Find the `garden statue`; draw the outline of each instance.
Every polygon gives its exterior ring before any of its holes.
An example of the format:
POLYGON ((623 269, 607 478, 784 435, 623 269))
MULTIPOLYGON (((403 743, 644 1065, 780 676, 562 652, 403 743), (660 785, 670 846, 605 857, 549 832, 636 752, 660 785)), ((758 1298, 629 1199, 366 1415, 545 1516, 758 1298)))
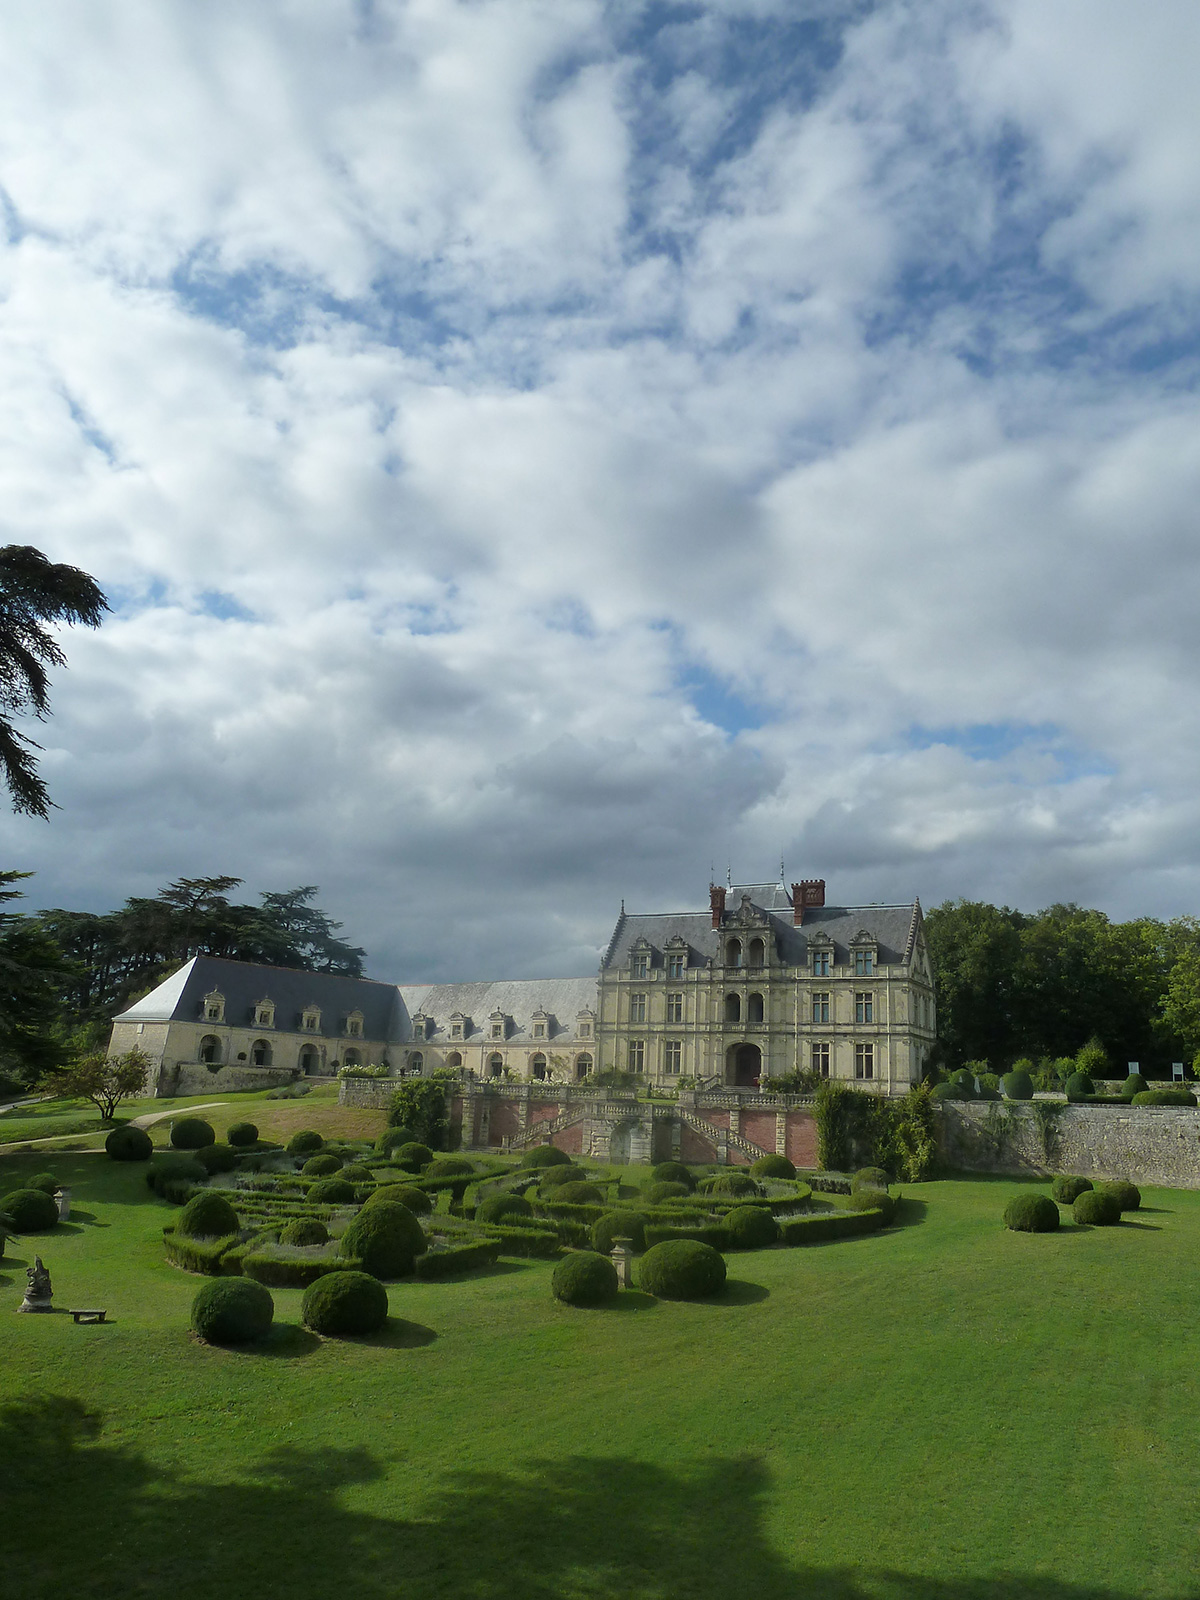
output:
POLYGON ((35 1264, 26 1270, 28 1282, 23 1303, 18 1309, 22 1312, 52 1312, 52 1286, 49 1272, 45 1267, 40 1256, 35 1256, 35 1264))

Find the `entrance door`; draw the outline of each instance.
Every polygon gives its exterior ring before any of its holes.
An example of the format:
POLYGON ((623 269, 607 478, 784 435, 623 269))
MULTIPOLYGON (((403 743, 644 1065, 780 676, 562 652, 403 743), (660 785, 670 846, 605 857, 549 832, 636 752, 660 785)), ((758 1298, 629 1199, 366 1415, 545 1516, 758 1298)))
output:
POLYGON ((738 1086, 752 1086, 761 1074, 761 1051, 757 1045, 744 1044, 734 1048, 731 1081, 738 1086))

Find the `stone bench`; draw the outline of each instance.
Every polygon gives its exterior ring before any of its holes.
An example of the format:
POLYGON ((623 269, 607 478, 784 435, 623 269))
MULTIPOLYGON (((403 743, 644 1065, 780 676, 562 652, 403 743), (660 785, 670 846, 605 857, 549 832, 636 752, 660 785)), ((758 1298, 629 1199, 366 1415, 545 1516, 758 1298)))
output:
POLYGON ((86 1323, 104 1323, 106 1319, 106 1309, 76 1309, 71 1312, 75 1324, 86 1323))

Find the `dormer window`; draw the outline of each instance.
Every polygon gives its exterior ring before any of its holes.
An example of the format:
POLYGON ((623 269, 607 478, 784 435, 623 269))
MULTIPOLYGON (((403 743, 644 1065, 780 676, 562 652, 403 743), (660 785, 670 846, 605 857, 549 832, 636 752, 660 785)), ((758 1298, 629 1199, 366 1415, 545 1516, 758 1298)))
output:
POLYGON ((345 1026, 347 1034, 351 1037, 362 1037, 364 1020, 362 1012, 356 1011, 347 1015, 345 1026))
POLYGON ((254 1019, 256 1027, 265 1028, 270 1028, 274 1026, 275 1014, 275 1005, 268 997, 264 997, 254 1006, 254 1019))
POLYGON ((811 972, 814 977, 825 978, 829 977, 833 955, 831 942, 826 941, 814 941, 810 943, 810 954, 811 972))
POLYGON ((489 1031, 491 1040, 503 1040, 507 1037, 509 1029, 509 1018, 507 1014, 494 1011, 489 1018, 489 1031))
POLYGON ((211 1022, 223 1022, 225 1018, 225 997, 218 990, 214 990, 205 996, 202 1006, 202 1013, 204 1020, 211 1022))
POLYGON ((460 1013, 453 1013, 450 1019, 450 1037, 454 1040, 464 1040, 470 1031, 470 1020, 460 1013))
POLYGON ((320 1008, 315 1006, 307 1006, 303 1010, 301 1018, 301 1030, 315 1033, 320 1031, 320 1023, 321 1015, 320 1008))
POLYGON ((577 1015, 576 1034, 577 1038, 589 1039, 593 1037, 594 1013, 590 1010, 585 1010, 577 1015))
POLYGON ((854 977, 873 976, 877 963, 877 949, 874 939, 864 930, 860 930, 851 947, 851 958, 854 977))
POLYGON ((650 947, 643 942, 631 952, 630 963, 630 977, 636 980, 644 980, 649 976, 650 956, 650 947))
POLYGON ((412 1016, 413 1039, 424 1041, 427 1037, 427 1019, 424 1013, 418 1012, 412 1016))

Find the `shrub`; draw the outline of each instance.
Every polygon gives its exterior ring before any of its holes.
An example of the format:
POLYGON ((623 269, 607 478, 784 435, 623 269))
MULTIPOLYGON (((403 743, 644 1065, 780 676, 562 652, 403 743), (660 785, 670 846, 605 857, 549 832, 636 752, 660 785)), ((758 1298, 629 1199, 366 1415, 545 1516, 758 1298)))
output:
POLYGON ((153 1153, 153 1145, 150 1135, 143 1129, 135 1127, 131 1124, 125 1124, 113 1129, 105 1139, 105 1150, 111 1159, 119 1161, 147 1161, 153 1153))
POLYGON ((1010 1231, 1047 1232, 1058 1228, 1060 1220, 1058 1209, 1053 1200, 1042 1194, 1024 1193, 1011 1199, 1004 1211, 1004 1223, 1010 1231))
POLYGON ((934 1086, 930 1092, 931 1098, 934 1102, 947 1101, 956 1101, 971 1097, 963 1092, 957 1084, 947 1081, 934 1086))
POLYGON ((639 1285, 646 1292, 659 1298, 677 1300, 692 1300, 711 1296, 723 1291, 726 1277, 725 1262, 719 1251, 704 1243, 690 1240, 672 1240, 653 1245, 641 1259, 639 1269, 639 1285))
POLYGON ((328 1205, 344 1205, 353 1202, 355 1195, 354 1186, 341 1177, 329 1177, 320 1179, 311 1185, 307 1194, 308 1201, 313 1204, 328 1205))
POLYGON ((321 1149, 324 1143, 323 1135, 313 1130, 301 1130, 292 1135, 286 1147, 287 1153, 291 1155, 309 1155, 321 1149))
POLYGON ((1029 1073, 1023 1069, 1014 1067, 1014 1069, 1004 1075, 1001 1081, 1002 1090, 1005 1098, 1015 1101, 1027 1101, 1033 1099, 1034 1089, 1033 1080, 1029 1073))
POLYGON ((755 1161, 750 1168, 750 1174, 757 1179, 796 1179, 796 1167, 787 1157, 777 1154, 768 1154, 755 1161))
POLYGON ((951 1074, 950 1083, 959 1093, 960 1098, 974 1098, 976 1090, 975 1074, 971 1069, 964 1067, 951 1074))
POLYGON ((656 1206, 671 1200, 688 1198, 691 1192, 688 1186, 677 1182, 665 1181, 650 1184, 643 1192, 644 1199, 650 1206, 656 1206))
POLYGON ((885 1190, 864 1188, 852 1193, 849 1198, 848 1207, 853 1212, 867 1212, 878 1209, 883 1215, 885 1225, 889 1225, 894 1219, 900 1198, 892 1196, 885 1190))
POLYGON ((239 1226, 237 1215, 233 1207, 225 1196, 216 1191, 206 1191, 192 1197, 185 1205, 176 1222, 176 1232, 184 1237, 221 1238, 237 1233, 239 1226))
POLYGON ((9 1218, 13 1229, 18 1235, 47 1231, 55 1226, 59 1219, 58 1206, 54 1199, 42 1189, 25 1187, 9 1192, 0 1202, 0 1214, 9 1218))
POLYGON ((1137 1186, 1130 1182, 1122 1179, 1103 1183, 1099 1186, 1102 1192, 1112 1195, 1117 1200, 1122 1213, 1139 1209, 1141 1202, 1141 1193, 1137 1186))
POLYGON ((186 1236, 177 1233, 174 1228, 168 1228, 162 1233, 167 1260, 187 1271, 217 1277, 236 1274, 239 1269, 231 1265, 227 1258, 231 1252, 240 1246, 237 1234, 211 1238, 186 1236))
POLYGON ((564 1256, 555 1267, 552 1278, 552 1291, 555 1298, 566 1304, 579 1307, 591 1307, 607 1303, 616 1298, 619 1291, 617 1271, 612 1261, 605 1255, 587 1251, 575 1251, 564 1256))
POLYGON ((229 1145, 240 1148, 255 1144, 258 1140, 258 1127, 251 1122, 239 1122, 230 1126, 227 1131, 226 1138, 229 1145))
POLYGON ((1159 1089, 1136 1092, 1131 1099, 1131 1104, 1135 1106, 1197 1106, 1197 1099, 1195 1094, 1185 1089, 1159 1089))
POLYGON ((364 1271, 380 1278, 400 1277, 412 1271, 414 1259, 427 1249, 425 1237, 418 1221, 406 1207, 392 1203, 379 1203, 363 1207, 347 1228, 342 1239, 342 1249, 362 1261, 364 1271))
POLYGON ((735 1198, 759 1193, 758 1185, 748 1172, 733 1170, 716 1175, 706 1186, 710 1193, 730 1196, 735 1198))
POLYGON ((523 1166, 528 1169, 534 1169, 571 1163, 572 1159, 567 1153, 550 1144, 546 1144, 535 1148, 528 1152, 523 1162, 523 1166))
POLYGON ((876 1231, 885 1225, 885 1218, 880 1210, 872 1208, 860 1213, 841 1211, 783 1219, 780 1225, 783 1243, 788 1246, 808 1245, 876 1231))
POLYGON ((889 1176, 883 1169, 876 1167, 867 1167, 856 1172, 851 1179, 850 1190, 852 1195, 863 1189, 887 1190, 889 1183, 889 1176))
POLYGON ((419 1169, 426 1167, 433 1159, 433 1152, 426 1146, 417 1142, 409 1142, 398 1147, 394 1153, 397 1159, 419 1169))
POLYGON ((553 1194, 553 1202, 578 1205, 589 1204, 602 1204, 604 1197, 602 1191, 592 1184, 584 1182, 572 1182, 560 1186, 553 1194))
POLYGON ((1097 1036, 1093 1036, 1078 1052, 1075 1058, 1075 1067, 1077 1071, 1093 1078, 1106 1078, 1109 1074, 1109 1060, 1103 1045, 1097 1036))
POLYGON ((233 1171, 238 1165, 236 1152, 229 1145, 216 1143, 199 1149, 195 1153, 195 1158, 209 1176, 233 1171))
POLYGON ((1147 1092, 1149 1086, 1144 1077, 1139 1073, 1129 1073, 1118 1091, 1121 1097, 1127 1100, 1131 1100, 1135 1094, 1147 1092))
POLYGON ((1101 1226, 1113 1225, 1121 1220, 1121 1205, 1116 1196, 1104 1190, 1091 1189, 1080 1194, 1074 1202, 1072 1208, 1075 1221, 1079 1223, 1101 1226))
POLYGON ((1079 1102, 1090 1096, 1094 1095, 1096 1091, 1094 1082, 1088 1073, 1081 1071, 1076 1071, 1069 1076, 1066 1085, 1066 1094, 1069 1102, 1079 1102))
POLYGON ((314 1218, 299 1218, 285 1226, 281 1231, 279 1239, 280 1244, 298 1247, 309 1247, 327 1243, 331 1235, 323 1222, 314 1218))
POLYGON ((501 1248, 500 1243, 495 1241, 482 1241, 435 1251, 430 1251, 416 1259, 416 1276, 423 1280, 439 1279, 486 1266, 494 1265, 501 1248))
POLYGON ((383 1328, 388 1316, 388 1295, 376 1277, 364 1271, 335 1271, 319 1278, 305 1291, 301 1308, 301 1321, 313 1331, 326 1336, 365 1335, 383 1328))
POLYGON ((1051 1185, 1051 1197, 1061 1205, 1072 1205, 1078 1195, 1094 1188, 1091 1180, 1083 1177, 1062 1175, 1055 1178, 1051 1185))
POLYGON ((779 1225, 766 1207, 746 1205, 734 1208, 721 1220, 734 1248, 757 1249, 776 1243, 780 1235, 779 1225))
POLYGON ((585 1181, 586 1175, 582 1168, 569 1164, 560 1164, 543 1169, 538 1185, 538 1193, 547 1198, 552 1198, 556 1189, 568 1183, 585 1181))
POLYGON ((172 1123, 170 1133, 170 1143, 173 1149, 184 1151, 194 1151, 214 1143, 216 1138, 215 1130, 206 1120, 196 1117, 186 1117, 172 1123))
POLYGON ((416 1216, 427 1215, 432 1212, 433 1202, 425 1192, 410 1185, 388 1183, 381 1185, 374 1190, 365 1203, 370 1206, 379 1203, 397 1203, 403 1205, 416 1216))
POLYGON ((312 1156, 304 1162, 300 1170, 303 1175, 313 1177, 327 1177, 341 1172, 342 1166, 341 1160, 338 1156, 326 1153, 312 1156))
POLYGON ((615 1210, 605 1213, 593 1222, 590 1229, 591 1248, 604 1256, 610 1253, 617 1238, 628 1238, 635 1253, 641 1253, 645 1248, 645 1233, 646 1219, 635 1211, 615 1210))
POLYGON ((36 1175, 27 1180, 26 1187, 39 1189, 52 1197, 60 1186, 52 1173, 44 1172, 36 1175))
POLYGON ((191 1326, 202 1339, 211 1344, 236 1344, 261 1339, 269 1330, 273 1320, 274 1305, 270 1293, 260 1285, 241 1277, 215 1279, 202 1287, 194 1297, 191 1313, 191 1326))
POLYGON ((444 1156, 432 1160, 424 1169, 423 1176, 433 1178, 474 1175, 473 1163, 462 1158, 444 1156))
POLYGON ((167 1185, 180 1185, 206 1182, 208 1174, 196 1157, 177 1155, 167 1157, 155 1162, 146 1173, 147 1185, 160 1197, 165 1197, 167 1185))
POLYGON ((351 1162, 342 1169, 341 1176, 347 1181, 357 1184, 370 1183, 374 1182, 374 1176, 370 1168, 361 1163, 351 1162))
POLYGON ((690 1191, 696 1187, 695 1177, 683 1163, 674 1161, 666 1161, 654 1166, 651 1173, 651 1182, 656 1183, 670 1182, 683 1184, 690 1191))
POLYGON ((415 1133, 409 1127, 388 1127, 379 1137, 376 1142, 375 1148, 378 1153, 386 1156, 405 1145, 414 1143, 416 1139, 415 1133))
POLYGON ((331 1254, 320 1255, 310 1254, 300 1255, 266 1247, 245 1252, 240 1259, 240 1268, 244 1275, 259 1283, 272 1287, 305 1288, 326 1275, 346 1270, 358 1270, 361 1265, 355 1258, 331 1254))
POLYGON ((524 1197, 513 1194, 498 1194, 486 1198, 478 1208, 476 1214, 477 1221, 488 1223, 499 1223, 509 1220, 529 1218, 533 1216, 532 1206, 524 1197))

